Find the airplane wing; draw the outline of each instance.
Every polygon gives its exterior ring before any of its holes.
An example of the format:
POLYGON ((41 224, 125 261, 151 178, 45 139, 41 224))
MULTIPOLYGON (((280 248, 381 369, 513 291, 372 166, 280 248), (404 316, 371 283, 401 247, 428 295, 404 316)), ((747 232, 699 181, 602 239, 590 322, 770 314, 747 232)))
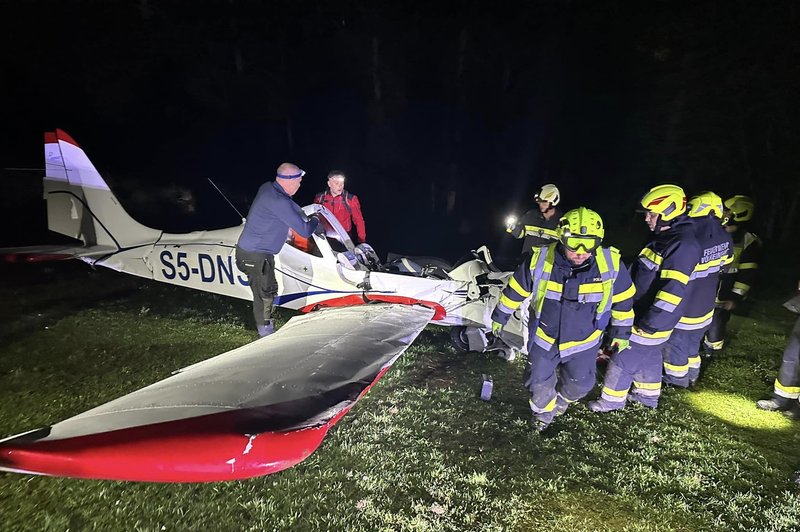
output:
POLYGON ((101 245, 91 246, 44 245, 39 246, 14 247, 10 248, 0 248, 0 256, 6 262, 37 262, 72 259, 86 257, 101 257, 118 251, 118 247, 101 245))
POLYGON ((430 320, 434 311, 426 307, 390 304, 378 304, 355 307, 335 308, 293 318, 275 334, 188 367, 166 379, 61 422, 0 441, 0 470, 24 473, 101 479, 175 482, 217 481, 248 478, 276 472, 297 464, 315 451, 330 428, 356 403, 406 349, 430 320))

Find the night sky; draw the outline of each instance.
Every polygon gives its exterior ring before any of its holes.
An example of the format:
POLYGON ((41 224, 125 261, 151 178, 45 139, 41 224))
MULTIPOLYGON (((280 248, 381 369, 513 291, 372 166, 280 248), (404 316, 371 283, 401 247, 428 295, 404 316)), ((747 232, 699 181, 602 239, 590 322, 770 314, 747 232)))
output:
POLYGON ((327 170, 338 168, 349 174, 347 188, 360 197, 367 222, 368 240, 383 258, 387 251, 455 257, 486 242, 498 253, 514 253, 521 244, 503 236, 503 217, 531 208, 533 192, 546 181, 560 186, 565 209, 584 204, 600 212, 610 229, 610 239, 643 229, 643 222, 632 214, 638 199, 649 187, 666 181, 683 185, 689 193, 711 188, 724 196, 750 193, 760 205, 759 230, 774 241, 793 237, 800 218, 800 3, 789 1, 738 1, 354 2, 264 2, 233 0, 218 2, 109 1, 4 1, 2 8, 2 146, 0 152, 4 188, 0 245, 39 244, 46 225, 39 173, 16 168, 42 168, 42 132, 61 127, 80 143, 131 214, 146 224, 174 232, 236 225, 238 216, 206 181, 211 177, 243 213, 258 188, 283 160, 294 162, 308 171, 296 200, 305 205, 324 187, 327 170))

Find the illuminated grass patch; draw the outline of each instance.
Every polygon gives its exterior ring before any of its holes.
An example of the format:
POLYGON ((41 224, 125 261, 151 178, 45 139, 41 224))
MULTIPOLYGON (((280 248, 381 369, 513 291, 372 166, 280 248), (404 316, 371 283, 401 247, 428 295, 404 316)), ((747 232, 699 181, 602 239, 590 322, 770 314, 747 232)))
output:
POLYGON ((710 390, 703 390, 695 393, 686 394, 685 400, 699 411, 716 417, 723 421, 739 427, 769 431, 778 430, 787 430, 797 424, 777 412, 768 412, 757 408, 752 400, 740 396, 736 394, 710 390))

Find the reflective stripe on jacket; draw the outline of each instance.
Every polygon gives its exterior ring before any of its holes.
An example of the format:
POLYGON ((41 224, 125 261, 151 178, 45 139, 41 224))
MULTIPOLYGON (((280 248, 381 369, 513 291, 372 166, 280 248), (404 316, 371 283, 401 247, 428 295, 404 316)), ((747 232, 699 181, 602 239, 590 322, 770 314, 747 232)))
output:
POLYGON ((682 315, 683 310, 682 303, 687 294, 689 281, 701 259, 701 250, 695 235, 695 227, 688 216, 682 215, 674 220, 669 228, 655 235, 654 239, 641 251, 637 261, 631 265, 631 278, 636 288, 635 305, 637 309, 636 325, 641 331, 641 343, 652 345, 666 341, 682 315))
POLYGON ((539 247, 548 245, 558 238, 556 230, 562 213, 556 209, 550 219, 545 219, 538 207, 526 212, 515 226, 506 230, 515 238, 518 239, 524 238, 522 253, 526 253, 530 251, 532 247, 539 247))
POLYGON ((557 242, 544 247, 533 247, 530 262, 520 265, 505 288, 492 315, 494 321, 505 324, 513 312, 529 297, 532 311, 529 334, 533 343, 546 350, 557 343, 560 354, 564 356, 599 345, 604 330, 608 327, 612 338, 628 339, 634 318, 632 308, 634 288, 626 269, 620 267, 620 255, 616 249, 600 247, 583 265, 575 266, 569 263, 557 242))
POLYGON ((690 218, 696 229, 696 237, 702 253, 701 259, 691 274, 681 318, 674 328, 686 330, 702 329, 711 323, 713 316, 715 305, 720 273, 723 267, 733 261, 734 255, 734 244, 730 235, 713 215, 699 218, 690 218))
POLYGON ((754 283, 757 274, 762 252, 762 241, 754 234, 747 231, 742 234, 734 233, 734 258, 732 264, 721 273, 718 300, 723 301, 730 300, 739 301, 746 298, 754 283), (742 237, 737 240, 737 236, 742 237))

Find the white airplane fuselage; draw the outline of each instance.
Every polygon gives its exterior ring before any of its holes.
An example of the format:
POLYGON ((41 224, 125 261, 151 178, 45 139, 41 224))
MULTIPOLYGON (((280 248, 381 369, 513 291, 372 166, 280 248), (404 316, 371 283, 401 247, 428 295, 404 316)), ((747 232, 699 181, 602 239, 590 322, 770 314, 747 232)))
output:
MULTIPOLYGON (((484 321, 483 302, 471 309, 469 303, 479 292, 479 287, 471 280, 443 280, 384 272, 356 270, 345 267, 337 258, 327 239, 340 242, 345 237, 337 232, 330 236, 312 235, 316 254, 300 250, 288 240, 276 257, 276 276, 279 288, 276 304, 290 309, 309 310, 318 305, 333 306, 352 304, 359 299, 384 298, 432 303, 443 308, 445 316, 437 315, 436 323, 444 325, 482 325, 484 321)), ((243 225, 229 228, 180 234, 163 233, 155 243, 121 250, 104 257, 82 257, 87 263, 170 284, 252 301, 252 294, 245 275, 236 267, 235 246, 243 225)), ((312 205, 304 208, 307 213, 326 217, 330 229, 336 229, 332 214, 320 206, 312 205)))

